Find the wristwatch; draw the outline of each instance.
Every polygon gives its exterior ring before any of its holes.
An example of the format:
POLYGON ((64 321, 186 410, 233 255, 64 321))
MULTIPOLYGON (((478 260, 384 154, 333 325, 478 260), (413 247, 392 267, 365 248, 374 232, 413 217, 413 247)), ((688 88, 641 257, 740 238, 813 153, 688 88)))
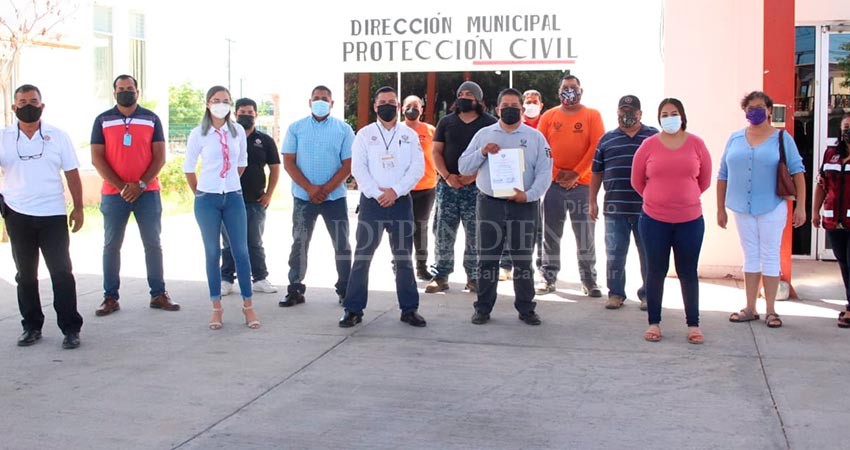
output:
POLYGON ((147 184, 143 181, 141 180, 140 179, 138 183, 140 188, 143 191, 145 191, 147 187, 147 184))

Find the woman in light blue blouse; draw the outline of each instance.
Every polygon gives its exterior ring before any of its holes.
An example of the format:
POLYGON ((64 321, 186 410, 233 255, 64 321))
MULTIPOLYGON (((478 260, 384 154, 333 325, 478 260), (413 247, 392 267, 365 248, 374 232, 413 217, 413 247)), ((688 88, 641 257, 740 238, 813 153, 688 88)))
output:
POLYGON ((783 139, 787 165, 796 186, 796 205, 794 209, 792 223, 795 228, 803 225, 806 221, 804 165, 792 137, 774 128, 770 122, 773 102, 765 92, 753 91, 741 100, 741 106, 750 125, 744 129, 734 132, 729 139, 722 157, 717 183, 718 225, 722 228, 726 228, 728 218, 726 208, 733 212, 744 255, 744 273, 747 304, 745 308, 731 315, 729 320, 733 322, 745 322, 759 319, 756 303, 760 282, 764 284, 764 294, 766 302, 766 326, 773 328, 782 327, 782 321, 774 308, 780 273, 780 249, 782 236, 788 217, 788 202, 776 194, 777 170, 780 159, 780 138, 783 139))

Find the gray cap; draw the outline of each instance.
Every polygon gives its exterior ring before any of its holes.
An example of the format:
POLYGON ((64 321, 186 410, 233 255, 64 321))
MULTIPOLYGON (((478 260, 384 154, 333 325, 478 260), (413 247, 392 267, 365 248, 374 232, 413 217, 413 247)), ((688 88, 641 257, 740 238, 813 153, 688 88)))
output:
POLYGON ((483 98, 483 92, 480 86, 476 83, 472 81, 464 81, 460 86, 457 91, 456 95, 459 96, 462 91, 466 90, 472 93, 472 94, 478 102, 481 102, 483 98))

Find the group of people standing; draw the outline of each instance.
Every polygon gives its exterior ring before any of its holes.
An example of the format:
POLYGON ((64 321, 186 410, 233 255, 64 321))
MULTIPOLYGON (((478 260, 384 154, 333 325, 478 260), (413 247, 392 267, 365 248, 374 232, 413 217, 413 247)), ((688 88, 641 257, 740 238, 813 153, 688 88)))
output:
MULTIPOLYGON (((632 237, 637 245, 642 283, 636 297, 648 315, 647 341, 661 340, 661 304, 671 250, 682 289, 689 342, 700 345, 698 261, 705 229, 700 196, 711 184, 712 161, 703 140, 689 132, 684 104, 675 98, 663 99, 657 109, 660 131, 643 123, 641 101, 631 94, 621 98, 617 107, 618 127, 606 132, 599 112, 581 104, 583 90, 579 78, 569 74, 559 81, 559 105, 544 112, 540 92, 505 89, 499 93, 493 116, 487 112, 481 87, 470 80, 459 85, 454 109, 434 127, 421 121, 424 105, 418 96, 400 97, 392 87, 376 90, 373 107, 378 119, 355 133, 348 124, 329 115, 334 103, 330 88, 316 85, 309 98, 310 115, 289 125, 282 147, 283 166, 292 180, 293 222, 287 293, 278 306, 291 307, 306 302, 307 253, 318 216, 322 216, 334 247, 337 276, 335 290, 344 312, 338 326, 346 328, 361 323, 368 296, 369 267, 385 230, 389 236, 401 321, 417 327, 427 326, 420 313, 416 278, 427 282, 426 295, 448 290, 458 229, 463 224, 466 240, 462 265, 466 274, 465 290, 477 294, 471 322, 480 325, 489 322, 499 280, 513 279, 517 317, 528 325, 540 325, 533 296, 553 293, 561 266, 560 243, 568 215, 575 238, 580 279, 585 295, 602 297, 596 274, 595 225, 601 211, 605 225, 607 309, 620 309, 626 301, 626 259, 632 237), (493 191, 488 160, 504 149, 522 149, 522 188, 507 196, 493 191), (345 181, 352 174, 360 191, 353 255, 351 249, 345 181), (435 262, 428 267, 428 221, 434 208, 435 262), (606 193, 600 209, 597 196, 603 185, 606 193)), ((238 280, 245 323, 252 330, 261 326, 252 301, 253 292, 271 292, 262 240, 266 211, 278 181, 281 160, 273 139, 256 129, 257 105, 252 99, 232 100, 228 89, 216 85, 206 93, 206 108, 200 124, 189 136, 183 169, 194 196, 194 209, 204 246, 209 295, 212 307, 209 329, 223 328, 222 296, 230 294, 238 280)), ((76 309, 76 290, 70 262, 68 226, 76 232, 83 224, 82 191, 76 156, 67 134, 39 120, 45 104, 37 87, 25 84, 16 90, 13 108, 19 120, 3 131, 0 160, 5 176, 0 206, 12 244, 23 329, 18 345, 29 346, 40 340, 43 323, 37 283, 38 250, 44 255, 53 283, 55 309, 65 348, 77 348, 83 320, 76 309), (74 207, 67 217, 61 173, 65 174, 74 207)), ((166 161, 162 123, 154 113, 138 105, 139 90, 133 76, 121 75, 113 83, 116 106, 96 117, 91 138, 92 163, 104 180, 100 208, 104 217, 103 300, 95 314, 103 317, 119 311, 120 251, 130 213, 135 216, 144 246, 152 309, 179 311, 165 289, 160 238, 162 209, 157 176, 166 161)), ((783 325, 774 305, 779 276, 779 246, 790 203, 775 193, 781 150, 796 187, 793 226, 806 222, 803 164, 792 138, 770 126, 772 101, 764 92, 751 92, 740 103, 750 126, 730 136, 717 173, 718 226, 727 227, 727 208, 733 211, 745 257, 746 307, 729 317, 734 323, 760 319, 755 303, 760 284, 764 284, 769 328, 783 325)), ((812 224, 825 227, 848 287, 850 200, 844 181, 850 162, 850 115, 842 120, 842 136, 837 146, 827 150, 816 190, 812 224)), ((841 313, 838 326, 850 327, 850 318, 841 313)))

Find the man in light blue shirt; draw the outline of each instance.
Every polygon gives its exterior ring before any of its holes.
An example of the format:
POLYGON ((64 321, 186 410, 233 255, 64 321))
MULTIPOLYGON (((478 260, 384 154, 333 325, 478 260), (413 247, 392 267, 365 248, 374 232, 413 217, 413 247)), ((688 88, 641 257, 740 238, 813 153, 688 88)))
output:
POLYGON ((500 257, 504 248, 509 249, 514 267, 515 308, 519 311, 519 319, 530 325, 538 325, 542 322, 535 311, 533 273, 531 266, 535 232, 539 218, 539 201, 551 183, 552 160, 549 146, 544 136, 537 130, 521 123, 522 94, 514 89, 505 89, 499 94, 497 105, 500 121, 478 131, 459 160, 459 169, 462 176, 478 172, 476 183, 479 190, 477 205, 478 267, 479 279, 475 312, 471 320, 473 324, 483 324, 488 321, 496 300, 500 257), (524 166, 522 181, 522 190, 515 189, 513 195, 500 198, 494 196, 488 159, 498 154, 500 149, 518 148, 523 150, 524 166))
POLYGON ((341 305, 344 298, 351 269, 351 250, 349 242, 349 226, 345 182, 351 171, 351 148, 354 138, 353 130, 345 121, 329 116, 333 101, 330 89, 321 85, 313 89, 310 101, 312 115, 291 124, 287 132, 282 149, 285 170, 292 179, 293 204, 293 242, 289 259, 289 284, 286 297, 278 303, 280 307, 288 307, 304 303, 306 287, 303 283, 307 268, 307 256, 310 241, 318 215, 322 216, 334 246, 338 278, 335 288, 341 305))

